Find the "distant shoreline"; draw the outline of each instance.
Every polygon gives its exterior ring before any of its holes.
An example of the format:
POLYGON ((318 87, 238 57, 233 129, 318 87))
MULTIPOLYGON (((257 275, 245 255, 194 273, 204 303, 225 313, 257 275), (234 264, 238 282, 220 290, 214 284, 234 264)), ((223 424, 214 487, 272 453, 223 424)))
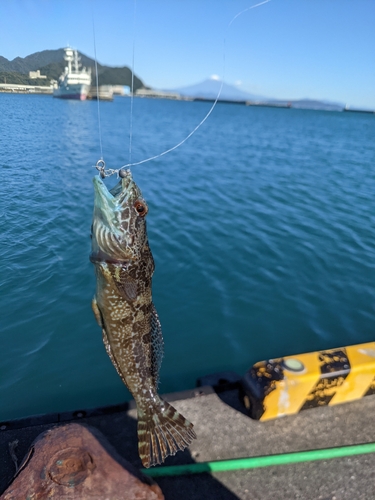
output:
MULTIPOLYGON (((350 108, 346 106, 340 109, 333 109, 333 110, 314 107, 293 106, 293 102, 284 103, 272 102, 259 102, 240 100, 218 99, 217 104, 230 104, 243 105, 251 107, 266 107, 286 109, 306 109, 320 111, 332 111, 347 112, 369 114, 375 114, 375 110, 369 110, 357 108, 350 108)), ((7 94, 40 95, 53 95, 53 87, 9 84, 0 84, 0 93, 7 94)), ((213 103, 217 100, 213 98, 195 97, 189 97, 173 95, 159 95, 155 94, 145 95, 139 95, 135 92, 134 97, 145 99, 175 100, 197 102, 206 102, 213 103)), ((124 97, 132 97, 129 95, 124 95, 124 97)))
POLYGON ((53 95, 53 86, 37 86, 18 84, 10 84, 0 83, 0 93, 15 94, 40 94, 53 95))

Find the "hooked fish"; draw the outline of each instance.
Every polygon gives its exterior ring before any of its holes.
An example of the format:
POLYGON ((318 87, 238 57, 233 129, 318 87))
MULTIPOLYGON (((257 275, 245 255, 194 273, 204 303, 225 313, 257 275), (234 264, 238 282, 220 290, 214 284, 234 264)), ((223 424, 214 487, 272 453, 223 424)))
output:
POLYGON ((146 225, 147 205, 129 170, 120 170, 120 182, 109 191, 99 176, 94 177, 95 198, 92 231, 92 252, 89 259, 95 264, 96 276, 96 294, 92 303, 93 310, 98 323, 102 327, 103 339, 106 350, 119 375, 128 388, 136 402, 138 419, 138 448, 140 457, 144 466, 149 467, 162 462, 168 455, 172 455, 188 446, 196 436, 191 423, 159 396, 157 392, 159 373, 163 352, 163 341, 160 321, 152 300, 151 286, 154 269, 154 262, 147 238, 146 225))

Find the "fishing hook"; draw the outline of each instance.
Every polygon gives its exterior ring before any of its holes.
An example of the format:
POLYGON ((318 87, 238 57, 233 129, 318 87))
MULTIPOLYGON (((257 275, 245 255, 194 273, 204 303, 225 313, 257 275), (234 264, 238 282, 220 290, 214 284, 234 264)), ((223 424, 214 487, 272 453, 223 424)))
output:
POLYGON ((99 159, 101 160, 98 160, 95 166, 95 167, 99 172, 100 177, 103 179, 106 177, 108 177, 116 173, 119 174, 119 170, 117 169, 106 169, 105 162, 103 159, 99 159))
POLYGON ((103 179, 106 177, 105 168, 105 164, 104 160, 100 159, 102 160, 98 160, 95 167, 99 172, 101 178, 103 179))

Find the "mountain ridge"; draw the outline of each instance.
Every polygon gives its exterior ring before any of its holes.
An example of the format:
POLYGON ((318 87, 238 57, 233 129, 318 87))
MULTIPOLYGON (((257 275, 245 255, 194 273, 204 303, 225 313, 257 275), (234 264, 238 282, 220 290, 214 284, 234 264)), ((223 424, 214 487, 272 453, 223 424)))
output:
MULTIPOLYGON (((18 56, 11 61, 0 55, 0 83, 36 85, 48 85, 51 79, 57 80, 64 70, 65 65, 64 56, 64 48, 58 49, 49 49, 33 53, 23 58, 18 56), (47 75, 47 79, 30 79, 28 73, 37 70, 43 75, 47 75)), ((167 92, 177 92, 184 97, 207 99, 216 99, 222 84, 222 89, 219 100, 240 101, 252 101, 277 105, 290 105, 295 108, 309 109, 342 110, 345 105, 327 100, 310 99, 308 98, 287 100, 267 97, 247 92, 235 86, 222 81, 217 77, 212 77, 199 83, 173 89, 168 89, 167 92)), ((128 66, 118 67, 107 66, 97 63, 99 85, 125 85, 131 87, 132 83, 132 71, 128 66)), ((92 68, 93 82, 95 78, 95 60, 78 51, 81 58, 81 65, 92 68)), ((134 91, 148 88, 138 76, 134 75, 134 91)))
MULTIPOLYGON (((51 79, 57 80, 64 70, 66 64, 64 60, 64 48, 58 49, 49 49, 31 54, 23 58, 17 57, 12 60, 10 60, 0 55, 0 82, 4 82, 4 77, 8 83, 19 83, 30 84, 29 71, 35 71, 40 70, 40 73, 47 76, 47 80, 31 80, 31 84, 48 85, 51 79)), ((132 72, 130 68, 126 66, 120 67, 114 67, 103 65, 97 62, 99 84, 126 85, 131 87, 132 83, 132 72)), ((92 68, 93 77, 95 77, 95 60, 79 51, 82 66, 92 68)), ((134 90, 146 87, 143 82, 138 76, 134 75, 134 90)))
POLYGON ((218 79, 209 78, 199 83, 174 89, 175 92, 179 92, 182 96, 199 98, 216 99, 221 87, 221 90, 219 100, 249 100, 253 99, 258 100, 263 100, 268 99, 263 96, 250 93, 237 88, 236 86, 229 84, 218 79))
POLYGON ((307 98, 299 99, 282 99, 272 98, 261 95, 254 94, 238 89, 238 87, 226 83, 216 78, 209 78, 199 83, 170 90, 173 92, 177 92, 186 97, 202 99, 216 99, 222 84, 222 90, 218 100, 233 101, 253 101, 256 103, 260 103, 286 106, 290 104, 293 108, 306 109, 337 110, 343 110, 344 104, 327 100, 311 99, 307 98))

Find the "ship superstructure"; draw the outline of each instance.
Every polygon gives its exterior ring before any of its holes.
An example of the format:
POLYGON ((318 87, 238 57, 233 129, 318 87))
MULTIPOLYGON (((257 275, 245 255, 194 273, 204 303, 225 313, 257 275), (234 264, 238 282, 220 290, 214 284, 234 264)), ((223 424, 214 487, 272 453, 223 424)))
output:
POLYGON ((59 77, 58 86, 53 92, 53 96, 59 98, 70 99, 85 100, 90 89, 91 81, 91 69, 81 68, 80 59, 77 50, 68 47, 64 49, 65 53, 64 58, 67 63, 63 74, 59 77))

